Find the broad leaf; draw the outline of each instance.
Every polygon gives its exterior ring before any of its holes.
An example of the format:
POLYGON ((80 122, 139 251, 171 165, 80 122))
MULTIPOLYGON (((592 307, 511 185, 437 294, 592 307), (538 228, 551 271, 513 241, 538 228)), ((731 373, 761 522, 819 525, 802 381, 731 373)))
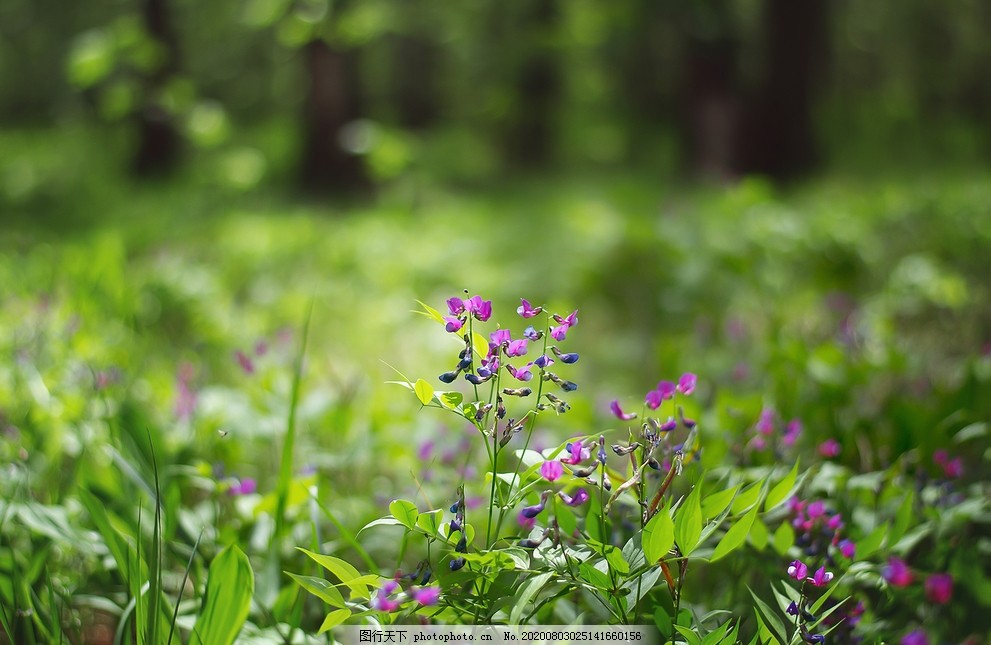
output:
POLYGON ((674 532, 675 540, 684 556, 688 556, 697 546, 702 532, 703 524, 700 503, 700 487, 696 486, 690 494, 683 505, 678 509, 674 532))
POLYGON ((668 553, 674 544, 674 525, 667 508, 661 508, 650 520, 643 529, 642 546, 647 562, 652 564, 657 562, 668 553))
POLYGON ((390 502, 389 509, 393 516, 408 529, 413 530, 416 526, 419 513, 415 504, 407 500, 400 499, 390 502))
POLYGON ((254 576, 247 556, 234 544, 222 550, 210 565, 206 589, 200 613, 196 621, 190 640, 190 645, 229 645, 233 643, 248 616, 254 588, 254 576))
POLYGON ((433 387, 422 378, 416 381, 413 389, 418 399, 422 405, 427 405, 432 401, 434 393, 433 387))
POLYGON ((790 496, 797 480, 799 465, 798 459, 790 472, 770 490, 764 503, 764 507, 765 511, 770 511, 790 496))
POLYGON ((744 543, 753 525, 757 514, 758 508, 755 504, 745 516, 732 525, 716 547, 710 560, 714 562, 724 557, 740 546, 744 543))

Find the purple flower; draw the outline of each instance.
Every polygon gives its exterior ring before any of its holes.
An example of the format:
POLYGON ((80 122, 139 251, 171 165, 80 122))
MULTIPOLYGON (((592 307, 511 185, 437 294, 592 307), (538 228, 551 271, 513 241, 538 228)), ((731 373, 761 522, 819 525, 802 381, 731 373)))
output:
POLYGON ((410 593, 413 600, 424 606, 433 605, 437 603, 440 595, 441 590, 439 586, 433 585, 434 586, 421 587, 412 589, 410 593))
POLYGON ((822 587, 829 583, 834 577, 833 573, 826 571, 825 566, 818 568, 812 577, 806 579, 814 584, 817 587, 822 587))
POLYGON ((446 300, 451 316, 458 316, 465 312, 465 302, 459 297, 453 297, 446 300))
POLYGON ((492 309, 492 301, 482 301, 481 296, 476 295, 464 302, 467 311, 478 320, 482 322, 486 321, 491 317, 492 309))
POLYGON ((528 326, 523 332, 523 336, 529 340, 534 341, 539 340, 542 336, 542 332, 538 331, 532 326, 528 326))
POLYGON ((817 501, 810 503, 807 508, 807 512, 809 519, 814 521, 825 514, 825 503, 818 499, 817 501))
POLYGON ((449 564, 449 567, 452 572, 457 571, 464 567, 466 563, 466 558, 462 557, 458 557, 451 560, 449 564))
POLYGON ((517 357, 525 355, 527 352, 527 340, 523 339, 510 341, 506 350, 506 356, 511 357, 517 357))
POLYGON ((674 418, 669 416, 667 420, 658 427, 658 430, 662 432, 669 432, 675 430, 677 427, 677 422, 674 418))
POLYGON ((663 401, 661 393, 657 390, 650 390, 646 395, 645 401, 647 406, 651 409, 655 410, 660 407, 663 401))
POLYGON ((579 506, 586 502, 590 498, 587 492, 584 488, 580 488, 573 497, 568 495, 562 491, 557 494, 566 505, 574 507, 579 506))
POLYGON ((517 309, 517 313, 524 318, 531 318, 541 313, 543 310, 541 306, 534 307, 525 299, 521 299, 521 305, 517 309))
POLYGON ((758 432, 763 435, 769 435, 773 433, 774 429, 774 411, 769 409, 763 409, 760 414, 759 420, 756 426, 758 432))
POLYGON ((921 629, 917 629, 903 636, 900 641, 900 645, 929 645, 929 641, 925 632, 921 629))
POLYGON ((615 416, 621 420, 628 421, 636 418, 638 416, 634 413, 624 413, 620 406, 618 400, 613 400, 610 404, 610 410, 615 416))
POLYGON ((913 581, 913 576, 906 562, 896 557, 890 556, 887 564, 882 569, 882 577, 890 584, 895 587, 908 587, 913 581))
POLYGON ((928 576, 925 582, 925 590, 927 598, 932 602, 938 604, 947 604, 952 599, 953 589, 953 577, 949 574, 942 574, 939 573, 928 576))
POLYGON ((818 451, 821 456, 828 459, 837 457, 841 453, 841 448, 838 442, 834 438, 830 438, 818 445, 818 451))
POLYGON ((550 333, 553 338, 559 342, 565 340, 567 332, 569 328, 567 325, 560 325, 553 328, 550 333))
POLYGON ((195 393, 190 386, 195 373, 194 367, 188 363, 182 363, 177 370, 177 377, 176 382, 177 392, 175 406, 175 415, 180 420, 189 420, 196 408, 197 398, 195 393))
POLYGON ((372 598, 369 604, 372 609, 380 611, 391 612, 396 611, 400 606, 400 601, 388 597, 398 588, 398 584, 393 580, 387 580, 372 598))
POLYGON ((838 547, 843 556, 849 559, 853 559, 855 555, 856 549, 855 543, 848 539, 844 539, 839 542, 838 547))
POLYGON ((547 460, 542 463, 539 470, 542 477, 548 481, 553 482, 562 476, 564 471, 562 463, 557 460, 547 460))
POLYGON ((229 487, 228 494, 232 496, 236 496, 252 494, 257 491, 257 482, 252 478, 244 478, 229 487))
POLYGON ((246 374, 253 374, 255 369, 252 360, 243 352, 239 350, 235 352, 235 357, 241 368, 246 374))
POLYGON ((578 322, 577 317, 578 310, 577 309, 567 316, 564 322, 569 328, 577 325, 578 322))
POLYGON ((497 329, 490 334, 490 341, 492 346, 497 347, 501 346, 504 343, 509 343, 511 340, 511 332, 507 329, 497 329))
POLYGON ((693 393, 697 383, 697 376, 693 373, 688 372, 682 375, 679 380, 677 386, 677 390, 687 396, 693 393))
POLYGON ((668 400, 673 398, 677 388, 676 384, 670 381, 663 380, 658 383, 656 391, 660 394, 662 400, 668 400))
POLYGON ((578 464, 590 457, 590 450, 584 447, 583 443, 580 441, 566 443, 566 450, 570 453, 569 457, 562 458, 560 461, 565 464, 574 465, 578 464))
POLYGON ((799 610, 798 606, 796 602, 792 601, 786 609, 786 613, 793 616, 799 616, 799 610))
POLYGON ((792 419, 786 426, 786 430, 782 438, 784 445, 789 447, 794 445, 794 444, 802 432, 802 424, 800 420, 796 419, 792 419))
POLYGON ((549 491, 544 491, 541 495, 539 504, 525 507, 520 511, 520 518, 531 519, 536 518, 545 508, 547 499, 549 495, 549 491))
POLYGON ((517 369, 512 366, 507 364, 506 367, 512 376, 518 380, 525 382, 531 380, 532 376, 531 369, 533 363, 529 363, 521 368, 517 369))
POLYGON ((452 333, 457 332, 463 327, 463 322, 461 319, 454 316, 447 316, 443 318, 446 322, 445 326, 445 330, 452 333))
POLYGON ((544 354, 539 357, 533 361, 533 364, 542 369, 546 368, 553 364, 554 360, 545 354, 544 354))
POLYGON ((798 560, 794 560, 789 566, 787 571, 789 576, 797 580, 801 580, 806 578, 808 571, 807 566, 798 560))

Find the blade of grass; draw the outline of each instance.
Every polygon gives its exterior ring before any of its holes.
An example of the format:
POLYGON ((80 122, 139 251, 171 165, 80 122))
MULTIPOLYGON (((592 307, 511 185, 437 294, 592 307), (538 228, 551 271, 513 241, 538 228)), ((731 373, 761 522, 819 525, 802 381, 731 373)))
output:
MULTIPOLYGON (((152 551, 149 563, 149 577, 150 589, 148 595, 148 612, 146 630, 146 642, 152 645, 156 645, 159 641, 159 623, 161 606, 163 554, 161 528, 161 494, 159 474, 154 446, 150 431, 148 431, 148 438, 151 452, 154 484, 154 495, 153 500, 155 508, 152 543, 152 551)), ((141 539, 139 530, 138 539, 141 539)))
MULTIPOLYGON (((323 513, 332 524, 337 528, 341 538, 351 546, 361 558, 368 568, 370 572, 377 573, 378 568, 374 561, 365 549, 361 545, 354 534, 343 524, 336 517, 333 512, 322 503, 316 495, 311 495, 312 498, 323 513)), ((318 552, 318 549, 313 550, 318 552)))
POLYGON ((198 547, 203 535, 202 529, 193 546, 179 589, 179 594, 176 601, 170 625, 168 636, 166 643, 171 645, 178 617, 179 609, 182 593, 185 588, 198 547))

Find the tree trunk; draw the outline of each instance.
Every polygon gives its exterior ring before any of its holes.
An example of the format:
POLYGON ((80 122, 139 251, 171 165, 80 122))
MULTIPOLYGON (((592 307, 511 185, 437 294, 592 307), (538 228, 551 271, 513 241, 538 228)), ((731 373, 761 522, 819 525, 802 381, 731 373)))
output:
POLYGON ((339 50, 320 40, 313 40, 304 47, 303 53, 310 86, 305 102, 304 122, 305 138, 302 154, 300 176, 305 189, 316 192, 355 192, 371 185, 360 155, 363 151, 360 128, 355 124, 361 115, 358 74, 355 50, 339 50))
POLYGON ((762 173, 776 179, 787 179, 806 173, 816 165, 818 158, 813 115, 816 81, 820 78, 826 53, 827 27, 827 0, 765 0, 764 21, 766 52, 765 75, 750 115, 745 150, 744 171, 762 173))
POLYGON ((403 34, 396 37, 394 44, 394 74, 391 81, 392 91, 392 102, 396 107, 399 124, 412 129, 423 129, 437 122, 440 113, 438 90, 436 81, 439 55, 434 45, 421 34, 403 34))
POLYGON ((169 18, 168 0, 145 0, 143 7, 143 16, 145 27, 150 37, 157 42, 163 53, 163 59, 157 68, 143 79, 144 101, 137 115, 138 145, 133 161, 133 170, 140 175, 154 175, 165 174, 174 170, 178 163, 181 150, 180 138, 171 114, 156 98, 165 84, 178 68, 178 43, 169 18))

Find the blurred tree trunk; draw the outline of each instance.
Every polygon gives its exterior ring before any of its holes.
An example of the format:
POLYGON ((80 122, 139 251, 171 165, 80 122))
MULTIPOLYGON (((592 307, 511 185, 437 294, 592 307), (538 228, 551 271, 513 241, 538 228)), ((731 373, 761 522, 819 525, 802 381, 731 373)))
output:
POLYGON ((743 171, 762 173, 776 179, 788 179, 805 173, 814 168, 819 159, 813 117, 817 80, 821 77, 825 61, 827 37, 827 0, 765 0, 763 21, 765 49, 764 76, 748 118, 746 138, 743 148, 743 171))
POLYGON ((172 114, 160 103, 158 96, 169 79, 177 71, 179 55, 177 38, 171 24, 168 0, 145 0, 143 6, 144 25, 149 37, 155 41, 161 52, 162 59, 152 72, 148 73, 143 80, 144 101, 137 115, 138 131, 138 145, 133 161, 133 170, 140 175, 165 174, 175 169, 179 161, 181 142, 172 114))
POLYGON ((309 90, 305 100, 304 115, 305 140, 302 153, 300 177, 305 188, 314 192, 351 192, 369 187, 370 182, 360 155, 360 134, 353 125, 361 115, 356 51, 352 49, 339 49, 318 38, 304 46, 303 51, 309 83, 309 90))
POLYGON ((404 34, 397 37, 395 44, 395 57, 393 86, 393 102, 397 109, 399 124, 412 129, 421 129, 429 126, 436 122, 440 112, 437 79, 438 54, 434 46, 421 35, 415 34, 404 34))
POLYGON ((553 46, 553 35, 558 23, 558 11, 554 0, 532 0, 527 6, 526 12, 521 19, 511 46, 519 46, 519 42, 528 44, 524 58, 515 76, 516 109, 505 139, 505 146, 509 160, 515 165, 533 167, 547 163, 553 150, 555 113, 560 97, 560 74, 553 46))

